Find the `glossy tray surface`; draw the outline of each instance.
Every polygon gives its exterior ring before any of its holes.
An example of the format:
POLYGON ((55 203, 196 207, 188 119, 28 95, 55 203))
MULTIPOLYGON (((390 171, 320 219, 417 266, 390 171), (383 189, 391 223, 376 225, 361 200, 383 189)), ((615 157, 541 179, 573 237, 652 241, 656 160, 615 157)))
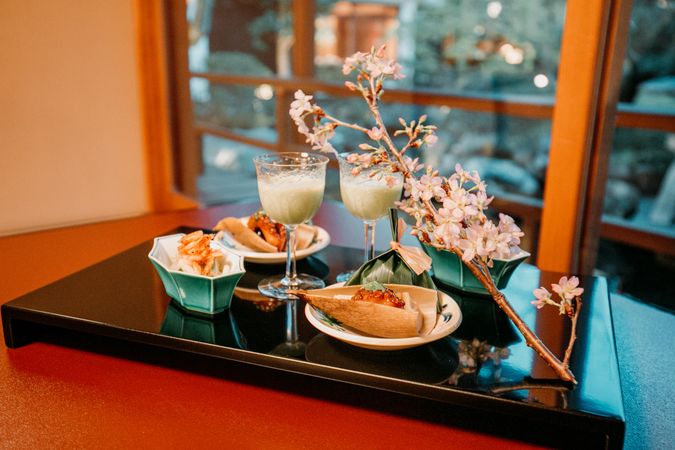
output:
MULTIPOLYGON (((454 412, 478 413, 478 417, 510 417, 514 423, 529 427, 536 424, 620 449, 623 441, 624 414, 610 308, 605 279, 584 277, 584 307, 578 327, 578 337, 571 366, 580 384, 572 389, 556 381, 552 371, 524 343, 523 339, 491 299, 464 295, 438 284, 440 288, 456 300, 462 309, 463 323, 450 337, 413 349, 389 352, 380 352, 351 346, 319 332, 307 320, 302 312, 304 305, 260 299, 254 294, 257 280, 284 270, 282 266, 246 264, 247 272, 241 281, 231 309, 212 318, 187 313, 169 299, 147 256, 153 243, 149 241, 127 251, 4 305, 1 312, 7 347, 16 348, 35 340, 34 328, 44 326, 57 335, 60 329, 110 338, 122 345, 136 342, 175 351, 254 365, 263 371, 278 370, 371 389, 380 396, 390 393, 447 405, 454 412)), ((525 320, 556 353, 562 354, 569 335, 569 322, 552 309, 538 310, 530 304, 533 289, 557 281, 559 275, 541 272, 531 265, 523 265, 516 271, 504 292, 525 320)), ((339 272, 359 265, 361 251, 331 246, 321 252, 298 263, 298 270, 322 277, 331 284, 339 272)))

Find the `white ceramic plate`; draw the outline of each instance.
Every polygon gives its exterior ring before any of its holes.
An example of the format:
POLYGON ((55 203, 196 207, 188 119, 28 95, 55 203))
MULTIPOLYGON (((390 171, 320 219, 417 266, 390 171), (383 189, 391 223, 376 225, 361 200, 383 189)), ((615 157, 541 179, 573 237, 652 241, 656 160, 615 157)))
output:
POLYGON ((462 320, 462 315, 458 304, 448 295, 439 291, 441 301, 442 311, 438 317, 436 325, 427 336, 404 338, 380 338, 362 334, 358 331, 341 324, 334 319, 308 304, 305 307, 305 314, 310 323, 316 328, 326 334, 347 343, 363 348, 388 351, 405 349, 423 345, 446 337, 458 328, 462 320))
MULTIPOLYGON (((231 252, 243 257, 247 261, 262 264, 277 264, 286 262, 286 252, 268 253, 255 251, 243 245, 234 239, 226 230, 223 234, 222 244, 226 246, 231 252)), ((315 242, 307 248, 296 251, 296 259, 300 260, 320 251, 328 246, 330 242, 330 237, 327 231, 321 227, 315 226, 317 229, 317 236, 315 242)), ((249 218, 243 218, 240 220, 245 221, 249 218)))

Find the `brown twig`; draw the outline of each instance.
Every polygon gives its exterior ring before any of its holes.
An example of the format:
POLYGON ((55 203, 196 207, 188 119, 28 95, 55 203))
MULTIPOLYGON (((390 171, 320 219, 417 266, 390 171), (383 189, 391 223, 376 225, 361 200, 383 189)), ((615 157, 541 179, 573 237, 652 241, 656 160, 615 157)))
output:
POLYGON ((337 125, 347 128, 353 129, 364 133, 367 134, 369 130, 363 127, 356 124, 351 124, 340 120, 327 114, 324 111, 323 116, 330 121, 331 121, 337 125))
MULTIPOLYGON (((538 353, 544 360, 563 381, 568 381, 577 384, 576 380, 573 374, 545 345, 541 340, 527 325, 513 308, 504 295, 498 290, 489 274, 489 268, 483 267, 484 272, 478 270, 471 264, 467 265, 474 275, 488 291, 496 303, 505 313, 518 329, 526 340, 526 344, 538 353)), ((485 263, 479 258, 473 258, 479 260, 479 265, 485 266, 485 263)), ((461 258, 461 250, 455 249, 456 254, 461 258)))
POLYGON ((569 342, 565 352, 564 357, 562 363, 565 368, 569 368, 569 363, 572 353, 573 347, 575 343, 576 339, 576 331, 577 323, 580 312, 582 306, 582 302, 580 297, 575 297, 574 302, 575 302, 574 313, 571 319, 572 324, 570 334, 569 342))

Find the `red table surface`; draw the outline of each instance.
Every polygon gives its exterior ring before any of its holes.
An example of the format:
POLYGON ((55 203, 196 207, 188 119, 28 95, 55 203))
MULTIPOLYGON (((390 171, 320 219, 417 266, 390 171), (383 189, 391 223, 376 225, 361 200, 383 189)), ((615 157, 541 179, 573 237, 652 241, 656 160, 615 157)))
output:
MULTIPOLYGON (((44 343, 35 343, 9 351, 1 340, 0 349, 0 448, 85 448, 170 447, 193 448, 209 445, 219 448, 320 448, 324 449, 355 448, 409 449, 414 448, 537 448, 532 445, 460 429, 271 389, 44 343)), ((4 303, 181 225, 211 227, 223 216, 249 214, 257 205, 239 204, 194 211, 150 215, 142 217, 0 238, 0 303, 4 303)), ((330 231, 333 243, 338 245, 359 244, 361 229, 357 220, 351 218, 335 204, 325 203, 315 218, 316 222, 330 231)))

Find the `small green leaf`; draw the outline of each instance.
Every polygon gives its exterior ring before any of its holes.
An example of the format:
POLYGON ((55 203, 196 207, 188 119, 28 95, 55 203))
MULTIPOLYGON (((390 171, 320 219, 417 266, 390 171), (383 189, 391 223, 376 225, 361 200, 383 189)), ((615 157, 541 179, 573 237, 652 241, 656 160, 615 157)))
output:
POLYGON ((383 291, 387 289, 384 285, 377 281, 370 281, 364 285, 363 288, 369 291, 383 291))

